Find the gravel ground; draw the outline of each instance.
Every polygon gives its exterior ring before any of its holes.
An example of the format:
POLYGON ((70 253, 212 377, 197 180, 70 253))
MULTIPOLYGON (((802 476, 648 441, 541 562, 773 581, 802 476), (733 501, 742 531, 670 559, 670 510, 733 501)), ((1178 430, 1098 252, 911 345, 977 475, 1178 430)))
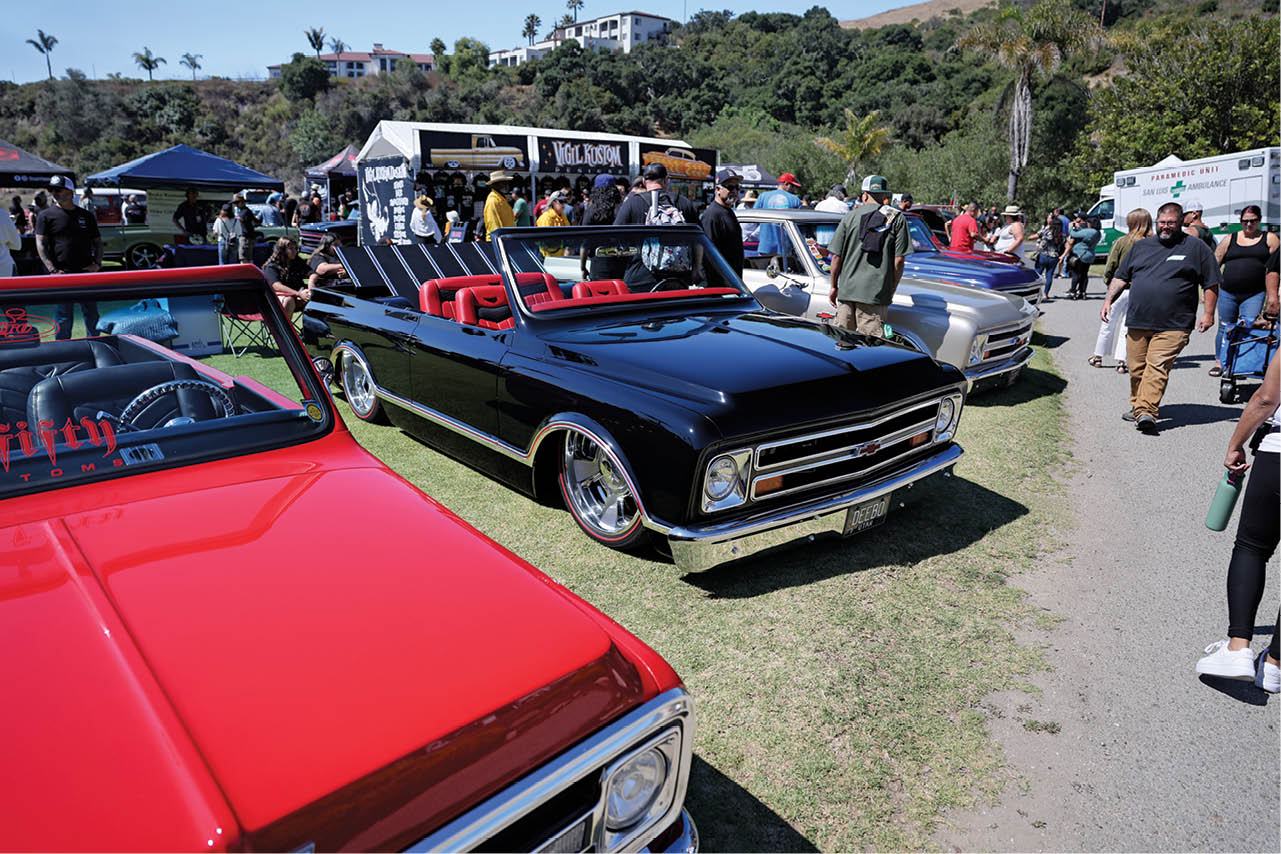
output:
MULTIPOLYGON (((1198 678, 1192 670, 1205 645, 1225 635, 1226 626, 1225 576, 1237 520, 1223 533, 1210 532, 1202 524, 1240 406, 1219 405, 1216 380, 1206 375, 1212 361, 1213 333, 1196 334, 1177 362, 1163 403, 1159 436, 1144 436, 1119 418, 1128 405, 1128 377, 1086 365, 1096 337, 1103 284, 1092 279, 1089 300, 1046 302, 1040 328, 1067 383, 1065 391, 1075 463, 1067 488, 1075 528, 1062 534, 1069 545, 1036 573, 1011 580, 1029 593, 1032 602, 1065 619, 1054 630, 1022 639, 1045 644, 1052 671, 1033 680, 1042 693, 1010 692, 990 697, 986 708, 992 733, 1005 748, 1012 776, 999 804, 949 815, 935 839, 943 850, 1138 850, 1281 851, 1280 695, 1268 695, 1246 682, 1198 678)), ((1253 649, 1265 647, 1278 611, 1277 556, 1273 556, 1253 649)), ((1055 280, 1054 293, 1065 293, 1067 280, 1055 280)))

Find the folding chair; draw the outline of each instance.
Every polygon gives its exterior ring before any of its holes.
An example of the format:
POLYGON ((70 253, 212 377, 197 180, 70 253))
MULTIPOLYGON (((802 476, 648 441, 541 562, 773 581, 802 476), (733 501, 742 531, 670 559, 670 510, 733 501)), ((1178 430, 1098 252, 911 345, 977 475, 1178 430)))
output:
POLYGON ((256 347, 265 348, 271 345, 272 340, 260 313, 243 313, 235 311, 219 301, 218 308, 220 319, 220 334, 224 349, 230 349, 235 358, 239 358, 251 348, 256 347))

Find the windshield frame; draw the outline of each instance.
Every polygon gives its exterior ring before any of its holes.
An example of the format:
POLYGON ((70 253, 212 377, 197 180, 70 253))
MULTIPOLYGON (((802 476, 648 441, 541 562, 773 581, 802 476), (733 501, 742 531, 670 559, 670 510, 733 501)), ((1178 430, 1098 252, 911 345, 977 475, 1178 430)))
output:
MULTIPOLYGON (((235 376, 212 365, 202 365, 212 373, 225 375, 252 394, 274 401, 281 409, 239 413, 233 417, 247 419, 232 426, 253 426, 297 419, 299 430, 278 430, 259 438, 242 434, 239 441, 211 443, 207 449, 191 450, 166 447, 163 458, 155 462, 115 462, 104 468, 38 478, 28 474, 21 484, 0 491, 0 504, 8 498, 47 493, 149 472, 177 470, 217 460, 232 459, 318 440, 332 433, 340 423, 327 390, 321 384, 300 341, 258 271, 239 264, 234 267, 81 274, 0 280, 0 311, 11 306, 89 301, 124 302, 175 297, 244 295, 261 308, 262 321, 297 388, 298 399, 285 406, 273 397, 292 398, 295 392, 285 396, 250 375, 235 376)), ((181 440, 228 428, 218 418, 186 424, 114 433, 115 449, 164 443, 164 439, 181 440)), ((140 338, 133 346, 164 350, 164 359, 181 363, 200 362, 199 357, 192 357, 140 338)), ((20 450, 8 456, 11 465, 37 458, 20 450)), ((62 440, 54 436, 52 453, 70 453, 62 440)), ((112 334, 95 337, 131 340, 137 336, 112 334)), ((8 427, 7 442, 17 436, 15 424, 8 427)), ((42 459, 49 449, 38 447, 42 459)), ((214 381, 212 376, 202 374, 201 378, 214 381)))
MULTIPOLYGON (((516 305, 523 321, 537 323, 564 318, 578 318, 603 312, 634 311, 641 308, 662 310, 691 304, 689 300, 715 300, 741 308, 743 300, 760 307, 755 298, 740 276, 730 268, 699 226, 687 223, 680 225, 563 226, 555 228, 555 237, 571 241, 577 238, 601 238, 608 234, 639 235, 669 232, 689 237, 702 248, 702 264, 716 263, 722 277, 732 282, 737 295, 719 293, 697 294, 698 288, 669 292, 685 296, 674 296, 669 300, 658 298, 602 304, 597 306, 569 306, 556 310, 533 311, 522 296, 516 282, 517 267, 512 260, 513 249, 529 239, 548 239, 551 229, 544 227, 499 228, 492 235, 501 276, 509 294, 509 302, 516 305)), ((575 280, 556 277, 558 281, 571 282, 575 280)), ((718 285, 707 289, 712 290, 730 286, 718 285)))

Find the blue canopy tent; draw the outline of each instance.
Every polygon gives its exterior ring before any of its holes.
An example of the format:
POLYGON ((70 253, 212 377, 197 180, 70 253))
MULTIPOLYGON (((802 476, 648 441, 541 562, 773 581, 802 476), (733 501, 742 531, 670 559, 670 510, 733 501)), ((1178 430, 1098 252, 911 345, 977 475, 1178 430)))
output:
POLYGON ((283 182, 255 171, 229 160, 189 146, 180 144, 89 176, 86 180, 87 186, 121 186, 140 189, 188 189, 234 192, 243 189, 283 190, 283 182))

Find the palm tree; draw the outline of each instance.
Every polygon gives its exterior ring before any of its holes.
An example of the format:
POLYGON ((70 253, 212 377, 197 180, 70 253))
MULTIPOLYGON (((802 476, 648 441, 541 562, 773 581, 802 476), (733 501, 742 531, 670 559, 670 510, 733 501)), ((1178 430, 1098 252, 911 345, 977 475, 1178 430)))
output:
POLYGON ((193 82, 196 78, 196 71, 202 67, 199 61, 203 56, 202 54, 183 53, 180 63, 192 70, 193 82))
POLYGON ((153 80, 153 71, 161 64, 167 63, 163 57, 154 56, 148 47, 144 47, 144 53, 135 52, 132 57, 137 65, 147 71, 150 80, 153 80))
POLYGON ((532 46, 538 30, 541 24, 541 19, 537 14, 531 13, 525 19, 522 31, 522 35, 528 38, 530 46, 532 46))
POLYGON ((325 32, 323 28, 310 28, 304 31, 310 46, 315 50, 317 58, 319 58, 320 52, 324 47, 325 43, 325 32))
POLYGON ((348 46, 345 42, 338 38, 334 37, 329 42, 331 51, 336 54, 341 54, 347 50, 348 46))
POLYGON ((570 14, 566 13, 559 20, 556 25, 557 28, 563 28, 571 26, 576 22, 570 14))
POLYGON ((577 23, 577 16, 579 11, 585 5, 584 0, 567 0, 566 7, 572 11, 573 15, 573 22, 577 23))
POLYGON ((817 145, 837 155, 847 163, 846 185, 853 185, 860 162, 881 152, 889 142, 889 128, 878 126, 879 112, 874 110, 860 120, 848 107, 844 111, 846 125, 838 139, 820 137, 813 140, 817 145))
POLYGON ((43 30, 37 29, 37 39, 28 39, 27 43, 31 44, 37 51, 45 56, 48 74, 50 80, 54 79, 51 69, 50 53, 59 40, 51 35, 44 33, 43 30))
POLYGON ((1050 76, 1067 56, 1096 45, 1103 40, 1103 30, 1092 17, 1081 11, 1069 0, 1042 0, 1034 5, 1024 8, 1013 6, 1002 9, 994 19, 975 25, 957 40, 955 47, 962 50, 973 49, 1015 73, 1008 133, 1010 158, 1007 188, 1008 199, 1012 202, 1015 197, 1018 181, 1027 162, 1032 123, 1032 84, 1034 80, 1050 76))

